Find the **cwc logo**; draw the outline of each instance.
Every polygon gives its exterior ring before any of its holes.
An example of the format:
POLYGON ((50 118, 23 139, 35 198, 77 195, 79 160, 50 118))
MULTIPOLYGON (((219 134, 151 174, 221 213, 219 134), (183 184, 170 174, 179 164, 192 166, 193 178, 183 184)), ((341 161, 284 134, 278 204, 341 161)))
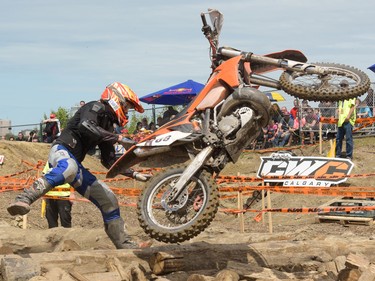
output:
POLYGON ((299 157, 284 153, 282 154, 274 154, 270 157, 261 157, 261 164, 257 176, 259 177, 274 176, 279 178, 265 179, 265 182, 283 182, 284 186, 329 186, 332 184, 337 184, 346 180, 346 176, 349 175, 354 165, 349 159, 330 158, 318 157, 299 157), (306 179, 283 179, 283 177, 289 177, 291 176, 306 177, 306 179))

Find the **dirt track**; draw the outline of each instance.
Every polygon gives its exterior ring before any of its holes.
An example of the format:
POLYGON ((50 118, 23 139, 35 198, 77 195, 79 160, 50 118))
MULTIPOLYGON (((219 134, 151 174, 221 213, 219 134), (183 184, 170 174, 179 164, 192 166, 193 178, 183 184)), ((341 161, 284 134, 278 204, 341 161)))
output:
MULTIPOLYGON (((114 249, 102 228, 102 221, 100 213, 91 203, 83 202, 76 202, 73 207, 73 230, 61 229, 47 230, 46 220, 40 216, 40 202, 36 202, 28 216, 27 226, 30 231, 45 230, 48 234, 49 239, 67 239, 66 235, 70 232, 74 234, 81 250, 114 249)), ((298 239, 307 240, 322 236, 355 235, 360 239, 367 238, 374 238, 374 226, 353 225, 345 226, 334 223, 328 223, 320 224, 315 222, 316 214, 272 214, 273 234, 280 238, 294 240, 293 233, 298 233, 298 239)), ((268 236, 269 228, 267 222, 254 222, 255 213, 245 213, 245 233, 238 236, 239 228, 239 221, 236 215, 219 212, 210 227, 196 238, 182 244, 196 243, 202 241, 206 242, 225 243, 229 245, 234 241, 238 242, 242 241, 251 242, 255 237, 268 236)), ((5 155, 5 162, 0 168, 0 176, 9 175, 26 169, 40 160, 45 161, 50 147, 45 144, 18 142, 0 141, 0 155, 5 155), (26 164, 20 160, 24 160, 31 164, 26 164)), ((355 139, 355 167, 351 174, 374 173, 375 166, 367 164, 374 161, 375 144, 373 138, 355 139)), ((333 198, 330 197, 279 194, 273 193, 271 199, 273 208, 300 207, 317 207, 333 198)), ((236 165, 229 165, 222 174, 233 175, 242 174, 240 175, 254 176, 259 166, 259 153, 244 153, 236 165)), ((126 222, 129 233, 136 239, 147 239, 147 237, 139 227, 134 208, 122 206, 120 211, 126 222)), ((0 217, 2 224, 14 225, 14 218, 8 215, 5 208, 14 197, 16 192, 2 192, 0 198, 1 202, 0 217)), ((6 227, 6 234, 2 235, 0 246, 9 244, 5 237, 28 237, 27 231, 14 227, 6 227), (20 231, 24 234, 19 236, 20 231)), ((96 158, 89 156, 84 163, 91 171, 105 172, 96 158)), ((349 179, 345 185, 366 186, 375 182, 370 178, 349 179)), ((319 150, 317 146, 293 150, 298 155, 319 155, 319 150)), ((22 240, 18 243, 25 246, 20 252, 35 251, 51 251, 50 245, 45 247, 25 245, 22 240)), ((237 206, 236 199, 229 200, 221 201, 221 208, 237 206)), ((119 197, 120 202, 129 202, 129 198, 119 197)), ((327 142, 322 149, 326 154, 329 148, 327 142)), ((154 241, 154 247, 164 246, 164 244, 154 241)), ((16 177, 25 179, 31 172, 16 177)), ((134 182, 129 180, 128 185, 134 186, 134 182)), ((260 202, 253 207, 260 209, 260 202)), ((59 240, 53 243, 58 244, 59 240)), ((13 240, 13 245, 17 244, 13 240)))

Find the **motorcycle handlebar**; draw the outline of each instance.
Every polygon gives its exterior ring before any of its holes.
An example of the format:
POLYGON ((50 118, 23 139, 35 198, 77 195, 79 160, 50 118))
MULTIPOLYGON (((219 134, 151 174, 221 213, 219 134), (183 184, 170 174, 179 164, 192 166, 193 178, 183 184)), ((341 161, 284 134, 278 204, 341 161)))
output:
POLYGON ((201 17, 203 25, 203 26, 207 26, 207 23, 204 13, 201 13, 201 17))
POLYGON ((211 28, 207 23, 205 16, 205 14, 203 13, 201 13, 201 19, 203 24, 202 29, 202 31, 206 37, 206 38, 210 38, 211 36, 211 32, 212 34, 211 28))

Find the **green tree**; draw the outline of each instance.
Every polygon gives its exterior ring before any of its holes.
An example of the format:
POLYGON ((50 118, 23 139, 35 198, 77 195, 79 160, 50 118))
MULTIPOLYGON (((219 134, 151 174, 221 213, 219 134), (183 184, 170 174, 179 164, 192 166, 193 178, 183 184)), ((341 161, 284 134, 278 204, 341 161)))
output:
POLYGON ((65 128, 69 119, 69 113, 67 109, 62 107, 59 107, 56 113, 55 113, 57 118, 59 119, 62 130, 63 129, 65 128))
POLYGON ((136 124, 141 120, 139 119, 138 119, 134 111, 133 112, 129 112, 129 116, 131 114, 130 120, 126 127, 127 127, 129 134, 132 134, 136 128, 136 124))

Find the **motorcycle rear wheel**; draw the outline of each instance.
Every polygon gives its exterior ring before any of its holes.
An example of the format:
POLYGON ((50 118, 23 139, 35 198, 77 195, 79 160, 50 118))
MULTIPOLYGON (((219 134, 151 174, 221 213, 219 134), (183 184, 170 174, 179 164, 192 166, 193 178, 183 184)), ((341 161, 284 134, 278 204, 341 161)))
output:
POLYGON ((321 66, 327 68, 327 74, 324 75, 310 74, 304 72, 288 71, 283 72, 279 80, 282 89, 287 93, 293 96, 303 99, 315 101, 333 101, 344 100, 357 97, 367 92, 370 86, 370 80, 364 72, 356 68, 345 65, 333 63, 313 63, 313 65, 321 66), (339 86, 340 82, 344 79, 349 82, 349 87, 343 88, 339 86))
POLYGON ((212 175, 203 170, 198 176, 194 175, 187 184, 188 189, 186 202, 176 210, 167 209, 163 206, 162 199, 167 196, 172 184, 176 183, 187 166, 176 165, 165 171, 160 172, 153 177, 147 185, 139 198, 137 211, 140 225, 143 229, 150 237, 162 242, 171 243, 176 243, 186 241, 196 236, 207 228, 214 218, 217 212, 219 203, 219 196, 217 184, 212 180, 212 175))

